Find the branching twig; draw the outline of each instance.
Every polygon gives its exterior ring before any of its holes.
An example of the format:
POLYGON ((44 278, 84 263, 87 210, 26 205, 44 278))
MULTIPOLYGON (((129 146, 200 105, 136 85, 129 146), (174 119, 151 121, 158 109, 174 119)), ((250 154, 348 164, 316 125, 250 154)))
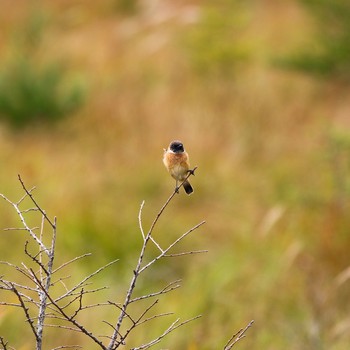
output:
MULTIPOLYGON (((11 201, 6 197, 2 194, 0 192, 0 197, 1 197, 14 207, 24 227, 24 228, 29 234, 43 250, 47 255, 49 254, 49 250, 48 249, 40 239, 38 238, 33 229, 30 228, 27 224, 24 218, 23 214, 19 208, 18 203, 21 203, 22 199, 17 203, 15 203, 11 201)), ((31 195, 29 191, 25 191, 31 195)))
MULTIPOLYGON (((42 214, 53 229, 56 229, 56 221, 55 219, 53 223, 46 214, 44 210, 43 211, 34 198, 31 193, 33 191, 31 190, 27 190, 27 188, 25 186, 23 181, 22 180, 20 175, 18 173, 18 178, 25 192, 30 198, 34 204, 35 206, 42 214)), ((19 203, 22 201, 21 199, 19 203)))
POLYGON ((180 283, 181 281, 182 280, 177 280, 170 283, 165 287, 161 290, 157 292, 152 293, 138 297, 136 297, 130 300, 130 304, 137 301, 150 298, 156 296, 163 294, 165 294, 180 287, 179 281, 180 283))
POLYGON ((85 294, 95 292, 104 288, 97 288, 86 291, 83 288, 88 285, 87 281, 108 266, 115 262, 109 263, 88 276, 72 288, 67 290, 58 300, 70 297, 74 298, 69 304, 78 299, 79 305, 74 314, 71 316, 64 312, 62 307, 56 302, 51 295, 49 290, 52 285, 51 280, 54 273, 82 257, 77 257, 63 264, 54 270, 53 265, 55 254, 55 250, 57 221, 56 216, 52 221, 43 209, 39 205, 32 194, 34 187, 28 191, 19 174, 18 178, 25 193, 18 202, 13 202, 0 193, 0 196, 14 207, 23 225, 23 229, 27 231, 37 244, 40 251, 36 254, 32 254, 28 249, 28 241, 25 245, 24 250, 25 254, 34 264, 39 270, 38 274, 31 268, 22 262, 20 267, 7 262, 0 262, 8 266, 23 275, 33 283, 34 287, 22 285, 14 282, 9 282, 0 277, 0 289, 12 291, 18 298, 19 304, 11 303, 3 303, 6 305, 16 306, 22 309, 31 328, 36 340, 36 350, 42 350, 43 333, 45 320, 46 316, 55 317, 47 311, 59 312, 66 321, 70 322, 81 332, 89 336, 104 349, 103 344, 93 335, 89 332, 81 325, 77 323, 74 319, 79 312, 88 307, 84 307, 82 299, 85 294), (27 224, 24 215, 34 211, 39 211, 42 216, 40 231, 38 235, 34 232, 34 228, 30 228, 27 224), (46 222, 51 226, 52 230, 51 242, 50 246, 46 246, 44 242, 44 223, 46 222), (27 209, 20 209, 19 207, 28 196, 35 207, 27 209), (36 317, 30 317, 31 310, 27 307, 26 303, 34 304, 37 308, 38 312, 36 317), (21 291, 26 290, 37 293, 37 300, 33 299, 21 291), (80 294, 75 292, 81 288, 80 294), (36 328, 34 325, 34 320, 36 320, 36 328))
MULTIPOLYGON (((35 256, 33 256, 30 252, 29 254, 28 247, 28 241, 26 241, 24 249, 25 254, 31 259, 39 266, 40 266, 41 270, 43 270, 48 277, 49 273, 46 269, 42 262, 35 256)), ((41 255, 40 252, 39 255, 41 255)))
POLYGON ((66 313, 57 303, 45 289, 38 278, 35 274, 33 270, 31 270, 36 281, 36 282, 41 289, 46 295, 53 305, 57 310, 64 318, 66 320, 71 323, 84 334, 90 338, 96 343, 101 347, 99 348, 106 350, 106 348, 103 344, 94 334, 89 331, 82 325, 73 318, 66 313))
MULTIPOLYGON (((35 188, 27 189, 19 174, 18 178, 24 191, 24 195, 17 202, 13 202, 0 193, 0 197, 4 199, 14 207, 22 223, 23 227, 19 229, 11 228, 7 230, 25 230, 37 244, 38 252, 34 254, 27 241, 24 248, 25 256, 29 258, 30 262, 21 262, 19 266, 6 262, 0 262, 29 281, 28 285, 9 281, 0 276, 0 290, 9 291, 16 295, 18 302, 4 302, 0 301, 0 305, 18 307, 22 309, 36 341, 36 350, 42 350, 44 327, 52 327, 67 331, 78 332, 89 338, 103 350, 114 350, 126 344, 126 340, 136 328, 153 320, 174 314, 170 312, 156 313, 154 309, 159 300, 155 300, 136 314, 128 309, 130 304, 164 295, 180 287, 180 279, 169 283, 163 289, 138 296, 134 296, 138 278, 141 274, 162 258, 173 258, 207 252, 207 250, 196 250, 174 253, 172 249, 180 243, 189 235, 205 223, 205 220, 199 223, 181 235, 164 249, 153 237, 154 230, 162 214, 183 184, 197 170, 196 166, 186 177, 182 183, 177 187, 157 213, 148 231, 143 230, 142 215, 145 202, 141 203, 138 216, 139 226, 142 238, 142 245, 130 283, 125 295, 124 302, 119 304, 111 301, 106 302, 86 303, 85 295, 100 291, 108 287, 92 288, 88 287, 92 278, 117 261, 115 260, 101 267, 71 287, 66 286, 65 281, 68 277, 57 276, 60 270, 91 254, 84 254, 74 258, 54 268, 57 222, 56 216, 51 220, 44 210, 39 205, 32 194, 35 188), (78 316, 85 310, 104 306, 114 306, 117 311, 118 316, 114 324, 104 320, 102 321, 111 327, 110 335, 98 335, 92 332, 83 324, 79 320, 78 316), (41 214, 41 226, 30 228, 26 221, 27 213, 36 212, 41 214), (148 261, 144 261, 146 250, 151 241, 159 250, 148 261), (58 283, 63 284, 64 292, 58 295, 52 293, 51 288, 58 283), (46 245, 47 239, 44 234, 45 225, 52 229, 51 240, 50 244, 46 245), (23 202, 27 197, 35 206, 23 210, 23 202), (45 319, 53 320, 52 324, 46 324, 45 319), (102 342, 108 339, 108 346, 102 342)), ((161 334, 154 339, 133 349, 138 350, 148 349, 158 343, 167 335, 178 328, 200 317, 196 316, 182 322, 178 318, 161 334)), ((245 337, 245 332, 252 326, 252 320, 246 327, 232 336, 225 346, 224 350, 230 350, 240 340, 245 337)), ((60 345, 51 350, 79 348, 79 345, 60 345)), ((4 350, 10 349, 5 340, 0 336, 0 344, 4 350)))
POLYGON ((90 253, 85 253, 87 254, 83 254, 72 259, 64 263, 54 270, 53 269, 53 274, 64 268, 70 264, 71 264, 77 261, 77 260, 93 255, 90 253))
POLYGON ((77 345, 67 345, 63 346, 59 346, 52 349, 53 350, 65 349, 69 349, 73 348, 76 349, 81 348, 81 349, 84 347, 77 345))
POLYGON ((189 231, 179 239, 173 244, 169 246, 167 250, 162 250, 159 245, 155 243, 161 252, 158 256, 149 263, 142 268, 142 264, 145 252, 149 241, 154 241, 151 236, 156 225, 160 217, 172 199, 177 193, 177 191, 190 176, 194 175, 194 171, 198 168, 196 167, 189 173, 184 180, 177 189, 176 188, 156 215, 155 219, 153 221, 147 234, 146 235, 142 225, 142 211, 144 206, 144 202, 141 203, 139 214, 139 224, 141 232, 143 239, 143 244, 141 249, 136 267, 128 289, 126 295, 124 302, 121 308, 121 311, 116 324, 114 331, 107 349, 110 350, 116 349, 120 344, 124 343, 126 337, 120 336, 120 333, 120 329, 128 307, 132 298, 133 293, 135 288, 137 279, 141 272, 145 270, 149 266, 150 266, 157 260, 161 257, 183 238, 188 234, 200 226, 203 222, 195 227, 189 231), (117 340, 119 335, 121 339, 117 340))
POLYGON ((8 342, 4 340, 4 338, 0 336, 0 344, 3 348, 3 350, 7 350, 9 349, 8 346, 8 342))
POLYGON ((16 288, 12 285, 12 291, 14 292, 18 299, 21 305, 21 307, 25 314, 27 322, 28 322, 37 342, 39 340, 37 332, 35 328, 32 320, 29 314, 29 310, 25 304, 21 295, 16 288))
POLYGON ((85 277, 82 281, 77 284, 68 291, 59 297, 54 300, 57 302, 65 298, 70 296, 78 289, 87 285, 87 283, 86 282, 93 277, 98 274, 105 269, 118 261, 120 259, 116 259, 106 264, 95 271, 89 275, 85 277))
POLYGON ((132 348, 132 350, 140 350, 147 349, 154 345, 158 343, 167 335, 176 329, 188 323, 201 317, 201 315, 199 315, 197 316, 179 323, 180 319, 175 320, 162 334, 153 340, 148 343, 135 348, 132 348))
POLYGON ((167 252, 176 245, 188 235, 201 226, 206 222, 204 221, 201 222, 193 227, 182 235, 171 244, 160 254, 148 263, 141 268, 139 269, 139 273, 141 273, 152 265, 158 260, 163 257, 164 257, 167 252))
POLYGON ((241 329, 230 338, 226 344, 224 348, 224 350, 230 350, 235 344, 246 336, 245 334, 248 329, 253 325, 254 321, 253 319, 252 321, 250 321, 246 327, 241 329))

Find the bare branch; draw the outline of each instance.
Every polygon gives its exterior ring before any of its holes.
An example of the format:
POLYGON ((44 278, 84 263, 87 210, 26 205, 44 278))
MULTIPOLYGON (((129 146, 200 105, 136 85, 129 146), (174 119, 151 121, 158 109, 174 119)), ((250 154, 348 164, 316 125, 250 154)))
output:
POLYGON ((51 302, 59 312, 67 321, 71 323, 83 333, 90 338, 103 349, 106 350, 106 348, 103 344, 97 337, 78 322, 66 313, 57 303, 46 290, 38 278, 35 274, 34 271, 31 270, 36 281, 36 282, 41 289, 46 295, 51 302))
POLYGON ((64 349, 69 349, 73 348, 75 349, 79 348, 81 349, 84 347, 77 345, 65 345, 67 346, 62 346, 56 347, 53 349, 51 350, 64 349))
POLYGON ((163 338, 176 329, 184 325, 201 317, 201 315, 199 315, 187 320, 180 323, 179 324, 180 319, 179 318, 172 323, 162 334, 153 340, 146 344, 140 346, 136 348, 132 348, 132 350, 140 350, 147 349, 156 344, 160 342, 163 338))
MULTIPOLYGON (((28 226, 20 209, 19 208, 18 204, 11 201, 5 196, 4 195, 0 193, 0 196, 13 206, 17 213, 25 229, 29 234, 45 252, 47 254, 48 254, 48 250, 46 246, 43 243, 37 236, 34 232, 34 229, 32 229, 28 226)), ((32 196, 28 190, 25 190, 28 195, 32 197, 32 196)))
POLYGON ((41 209, 41 208, 36 201, 29 190, 28 191, 24 184, 24 183, 22 180, 20 175, 18 173, 18 178, 22 186, 22 187, 26 193, 30 198, 36 207, 40 211, 47 221, 51 226, 54 230, 56 227, 55 223, 52 222, 46 214, 44 210, 41 209))
POLYGON ((178 188, 174 190, 174 191, 170 196, 157 214, 154 220, 151 225, 150 229, 147 235, 147 236, 151 236, 152 233, 157 222, 158 222, 159 218, 172 199, 177 193, 177 190, 181 188, 188 178, 192 175, 194 175, 195 169, 196 171, 197 167, 198 166, 194 167, 193 171, 188 173, 188 174, 184 180, 178 187, 178 188))
POLYGON ((146 299, 163 294, 165 294, 180 287, 181 285, 177 283, 181 282, 181 280, 177 280, 170 283, 165 287, 161 290, 157 292, 152 293, 131 299, 130 302, 131 303, 141 300, 146 299))
POLYGON ((144 203, 142 203, 140 208, 139 215, 139 221, 142 237, 143 235, 143 244, 141 249, 136 267, 128 289, 126 293, 125 299, 120 312, 114 331, 107 349, 112 350, 116 348, 120 344, 123 342, 123 337, 121 337, 121 341, 117 341, 117 339, 120 334, 120 328, 121 326, 134 291, 138 277, 140 273, 150 266, 161 257, 176 244, 183 238, 195 229, 205 222, 203 222, 187 232, 181 238, 177 240, 164 251, 160 247, 155 241, 150 238, 156 225, 160 217, 178 190, 189 177, 194 174, 194 172, 197 168, 196 166, 186 177, 180 185, 170 196, 165 203, 161 208, 157 214, 151 225, 146 236, 143 230, 141 216, 144 203), (146 265, 142 268, 141 268, 144 256, 149 240, 153 241, 161 252, 161 254, 146 265))
POLYGON ((103 266, 83 279, 82 281, 77 284, 72 288, 64 294, 57 298, 56 299, 55 301, 57 302, 68 296, 70 296, 78 289, 86 285, 86 282, 93 277, 105 269, 118 261, 120 259, 116 259, 103 266))
MULTIPOLYGON (((153 233, 161 215, 178 192, 178 190, 197 168, 196 166, 193 171, 189 172, 184 181, 176 188, 157 213, 147 232, 143 229, 142 217, 145 201, 141 203, 138 215, 139 228, 141 233, 143 242, 129 286, 126 292, 124 302, 120 304, 112 302, 98 303, 85 305, 84 294, 93 293, 107 288, 85 288, 91 284, 90 279, 117 261, 115 260, 98 269, 70 288, 65 285, 64 280, 69 277, 57 277, 53 284, 52 279, 53 274, 60 271, 74 262, 92 254, 85 254, 74 258, 53 269, 55 251, 57 220, 55 216, 52 221, 39 205, 32 194, 34 188, 28 190, 18 174, 18 178, 25 193, 17 203, 10 202, 4 195, 0 195, 4 199, 14 207, 23 225, 22 230, 26 230, 38 245, 39 252, 34 254, 26 241, 24 251, 31 261, 27 267, 23 261, 21 267, 5 262, 0 262, 22 274, 32 282, 26 286, 6 281, 0 275, 0 289, 11 291, 15 293, 18 299, 18 303, 0 303, 0 304, 18 307, 22 309, 36 339, 37 350, 42 350, 44 320, 49 319, 58 324, 45 324, 45 327, 53 327, 65 330, 79 332, 88 337, 103 350, 115 350, 121 345, 126 345, 125 341, 135 328, 158 318, 173 314, 169 312, 155 314, 154 309, 158 299, 150 303, 146 308, 142 308, 136 315, 128 310, 129 304, 166 294, 180 287, 180 280, 174 281, 166 285, 163 289, 139 296, 133 297, 139 275, 163 257, 170 258, 207 252, 207 250, 195 250, 176 253, 169 252, 186 237, 205 223, 204 220, 183 234, 164 249, 160 245, 153 237, 153 233), (106 321, 102 321, 110 326, 113 331, 111 336, 93 334, 78 321, 78 314, 84 310, 109 305, 115 306, 119 313, 115 326, 106 321), (30 212, 41 212, 41 227, 29 228, 25 219, 30 212), (151 241, 158 249, 149 261, 144 261, 146 250, 151 241), (50 290, 58 281, 66 288, 63 294, 54 297, 50 290), (46 221, 52 229, 51 245, 46 246, 47 239, 44 235, 44 227, 47 226, 46 221), (26 209, 18 208, 27 197, 32 201, 35 207, 26 209), (39 311, 35 318, 30 316, 33 311, 33 306, 39 311), (100 338, 109 338, 109 345, 105 346, 100 338), (38 296, 33 299, 30 297, 34 292, 38 296), (68 306, 72 307, 73 311, 68 311, 68 306), (30 267, 34 264, 34 269, 30 267)), ((167 335, 178 328, 200 317, 197 316, 182 322, 177 318, 161 335, 133 350, 147 349, 157 344, 167 335)), ((230 350, 234 343, 243 338, 246 331, 251 325, 250 323, 246 328, 231 337, 224 350, 230 350)), ((80 345, 61 345, 50 350, 76 348, 80 345)), ((7 343, 0 338, 0 344, 6 350, 7 343)))
POLYGON ((0 305, 6 306, 17 307, 21 307, 21 304, 12 303, 8 302, 0 302, 0 305))
MULTIPOLYGON (((81 330, 78 328, 77 328, 70 326, 66 326, 58 324, 45 324, 45 327, 55 328, 67 330, 76 332, 81 333, 81 330)), ((60 319, 66 321, 66 318, 63 317, 60 319)))
POLYGON ((29 208, 21 211, 22 215, 24 213, 32 212, 33 210, 34 212, 39 211, 39 209, 35 207, 33 208, 29 208))
POLYGON ((13 268, 31 280, 32 280, 30 273, 28 273, 26 269, 22 269, 22 268, 18 266, 13 264, 6 261, 0 261, 0 264, 6 265, 13 268))
POLYGON ((19 284, 15 282, 9 281, 2 279, 0 279, 0 282, 4 285, 0 285, 0 289, 2 290, 11 291, 13 292, 13 287, 15 287, 23 299, 26 299, 26 301, 33 304, 37 306, 39 305, 39 302, 36 301, 22 292, 21 293, 20 289, 27 290, 33 292, 37 292, 37 290, 33 288, 19 284))
MULTIPOLYGON (((2 230, 7 231, 27 231, 27 229, 23 227, 18 228, 12 227, 14 228, 5 228, 2 230)), ((33 231, 36 230, 40 227, 34 227, 30 229, 33 231)))
POLYGON ((137 326, 141 325, 145 323, 155 319, 158 318, 166 316, 169 316, 175 314, 172 312, 168 312, 166 313, 157 314, 153 316, 152 316, 141 321, 137 324, 137 326))
MULTIPOLYGON (((124 317, 128 318, 133 324, 135 323, 134 319, 128 314, 126 310, 124 310, 124 317)), ((109 301, 108 302, 112 305, 113 305, 121 311, 123 311, 123 306, 121 306, 117 303, 116 303, 109 301)))
POLYGON ((189 255, 197 254, 206 253, 209 251, 207 250, 197 250, 195 251, 191 251, 178 253, 168 254, 164 254, 163 257, 169 258, 182 256, 189 255))
POLYGON ((91 253, 88 253, 81 255, 74 258, 64 263, 54 270, 53 271, 52 273, 54 274, 55 273, 72 263, 76 262, 78 260, 92 255, 91 253))
POLYGON ((241 329, 230 338, 226 344, 224 348, 224 350, 230 350, 235 344, 246 336, 245 334, 248 329, 253 325, 254 321, 253 319, 252 321, 250 321, 246 327, 241 329))
POLYGON ((156 300, 142 312, 138 319, 135 321, 135 325, 137 325, 146 314, 157 304, 159 300, 158 299, 156 300))
MULTIPOLYGON (((88 290, 90 289, 84 290, 86 289, 82 288, 83 290, 83 295, 96 293, 109 288, 110 287, 105 286, 93 289, 88 290)), ((78 299, 81 293, 81 291, 79 292, 75 292, 68 296, 70 297, 74 297, 74 299, 70 301, 64 306, 61 307, 64 308, 65 308, 72 304, 74 301, 78 299)), ((84 285, 87 286, 88 284, 84 285)))
POLYGON ((182 240, 188 235, 201 226, 206 222, 204 221, 201 222, 190 229, 177 239, 164 250, 163 253, 159 254, 159 255, 144 266, 139 270, 139 273, 141 273, 148 268, 158 260, 163 257, 167 252, 182 240))
MULTIPOLYGON (((40 266, 41 270, 43 270, 45 273, 47 277, 49 273, 45 267, 40 260, 38 260, 36 256, 34 256, 28 252, 28 241, 26 241, 24 249, 25 254, 38 265, 40 266)), ((39 254, 40 256, 40 251, 39 254)))
POLYGON ((8 345, 8 342, 4 340, 4 338, 0 336, 0 345, 2 345, 3 349, 3 350, 7 350, 9 349, 7 345, 8 345))
POLYGON ((36 188, 35 186, 30 189, 31 190, 25 191, 25 193, 21 198, 21 199, 15 204, 20 205, 23 200, 29 195, 27 194, 33 192, 36 188))
POLYGON ((28 322, 37 342, 39 340, 37 332, 35 328, 32 320, 29 314, 29 310, 25 304, 21 295, 15 287, 15 286, 12 285, 12 290, 16 295, 21 305, 21 307, 25 314, 27 322, 28 322))
POLYGON ((142 223, 142 212, 145 202, 146 201, 142 201, 140 208, 138 217, 139 221, 139 226, 141 234, 142 234, 143 240, 145 240, 145 236, 142 223))
POLYGON ((78 299, 79 299, 79 305, 77 309, 71 317, 73 320, 77 315, 80 311, 81 311, 83 306, 82 299, 84 293, 84 289, 82 287, 81 292, 78 299))

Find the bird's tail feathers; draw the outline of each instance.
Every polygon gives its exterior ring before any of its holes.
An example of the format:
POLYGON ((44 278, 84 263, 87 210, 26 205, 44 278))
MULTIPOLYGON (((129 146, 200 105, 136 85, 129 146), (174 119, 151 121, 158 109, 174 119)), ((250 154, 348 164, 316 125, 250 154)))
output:
POLYGON ((190 183, 188 183, 190 182, 186 180, 183 184, 184 189, 187 194, 189 195, 194 191, 190 183))

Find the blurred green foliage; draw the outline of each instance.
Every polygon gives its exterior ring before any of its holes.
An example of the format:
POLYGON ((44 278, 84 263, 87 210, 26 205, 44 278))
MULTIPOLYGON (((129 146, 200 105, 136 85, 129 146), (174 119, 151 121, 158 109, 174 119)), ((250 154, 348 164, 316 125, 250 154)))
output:
POLYGON ((300 0, 305 7, 314 19, 316 26, 316 34, 311 44, 308 48, 304 48, 283 61, 283 65, 318 75, 323 76, 341 76, 346 79, 350 79, 350 2, 347 0, 300 0))
POLYGON ((14 52, 8 62, 4 64, 0 72, 0 118, 7 121, 11 125, 16 128, 22 128, 31 124, 46 123, 53 122, 63 117, 81 105, 84 95, 84 89, 79 80, 72 80, 63 65, 57 62, 43 63, 38 57, 41 52, 41 43, 46 21, 44 16, 39 12, 31 15, 28 21, 18 33, 15 42, 14 52))
POLYGON ((52 122, 57 120, 66 115, 81 104, 83 96, 83 91, 80 85, 74 85, 70 84, 65 89, 63 79, 64 70, 60 65, 52 64, 44 68, 38 67, 32 62, 27 60, 19 60, 7 67, 0 74, 0 115, 2 119, 7 121, 16 128, 21 128, 33 123, 46 122, 52 122))
POLYGON ((249 17, 247 11, 247 3, 235 0, 220 0, 214 4, 207 1, 201 10, 201 15, 198 23, 191 29, 186 32, 186 45, 189 56, 189 60, 193 68, 200 76, 207 77, 213 76, 226 77, 230 77, 236 73, 238 64, 249 58, 249 50, 246 42, 242 38, 242 32, 247 25, 249 17))

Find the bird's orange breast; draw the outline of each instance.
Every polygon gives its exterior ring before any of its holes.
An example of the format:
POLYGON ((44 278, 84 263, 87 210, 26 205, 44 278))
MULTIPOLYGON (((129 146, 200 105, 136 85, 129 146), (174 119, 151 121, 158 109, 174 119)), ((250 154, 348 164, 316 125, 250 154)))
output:
POLYGON ((165 152, 164 154, 163 161, 167 169, 173 178, 177 180, 184 180, 187 174, 188 174, 189 166, 189 160, 188 156, 186 152, 180 153, 175 153, 165 152))

